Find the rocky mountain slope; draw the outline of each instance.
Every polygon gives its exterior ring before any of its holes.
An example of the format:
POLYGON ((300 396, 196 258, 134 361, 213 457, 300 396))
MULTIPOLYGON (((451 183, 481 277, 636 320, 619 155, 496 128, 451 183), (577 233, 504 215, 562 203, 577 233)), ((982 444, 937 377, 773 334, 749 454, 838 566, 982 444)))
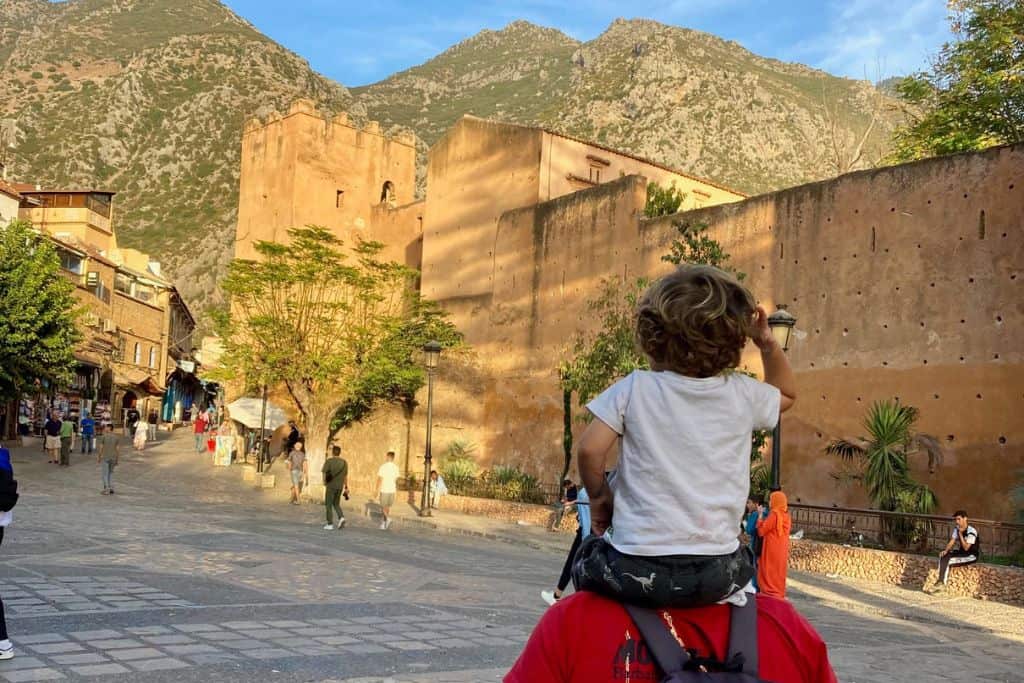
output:
POLYGON ((273 42, 215 0, 0 0, 0 118, 13 122, 17 137, 10 164, 15 178, 50 185, 96 186, 117 191, 116 217, 121 243, 156 253, 197 311, 216 299, 216 282, 233 253, 241 127, 247 117, 285 108, 296 97, 312 98, 326 113, 341 110, 415 130, 425 151, 463 113, 546 126, 657 160, 753 193, 825 177, 880 159, 894 121, 890 100, 866 83, 837 78, 802 66, 766 59, 714 36, 644 20, 616 21, 597 39, 583 44, 555 30, 517 21, 500 31, 483 31, 423 64, 352 92, 314 72, 304 60, 273 42))
POLYGON ((893 100, 866 82, 839 78, 814 69, 757 56, 736 44, 705 33, 642 20, 617 20, 595 40, 582 44, 555 30, 516 21, 501 31, 483 31, 422 65, 394 75, 379 83, 351 91, 373 118, 413 128, 429 145, 464 112, 544 126, 632 152, 755 194, 826 177, 875 163, 883 156, 896 116, 893 100))
POLYGON ((241 132, 244 121, 251 114, 286 108, 297 96, 313 98, 326 109, 339 109, 351 99, 343 87, 313 72, 305 61, 265 37, 215 0, 73 0, 55 5, 45 0, 1 0, 0 9, 0 119, 13 120, 17 133, 10 171, 18 180, 65 186, 87 186, 115 190, 115 219, 121 244, 146 250, 159 258, 198 313, 212 302, 217 280, 233 254, 241 132))

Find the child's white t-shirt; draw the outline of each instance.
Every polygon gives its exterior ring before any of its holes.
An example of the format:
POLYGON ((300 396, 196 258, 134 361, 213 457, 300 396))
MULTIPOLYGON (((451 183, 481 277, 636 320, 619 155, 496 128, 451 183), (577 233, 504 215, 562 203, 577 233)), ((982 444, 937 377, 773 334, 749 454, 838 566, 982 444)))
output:
POLYGON ((588 404, 590 412, 622 437, 617 475, 611 484, 614 496, 611 544, 622 553, 643 556, 682 555, 726 555, 738 549, 738 525, 743 516, 748 493, 752 430, 773 428, 779 420, 781 395, 779 389, 737 372, 708 378, 692 378, 668 371, 637 371, 623 378, 588 404))

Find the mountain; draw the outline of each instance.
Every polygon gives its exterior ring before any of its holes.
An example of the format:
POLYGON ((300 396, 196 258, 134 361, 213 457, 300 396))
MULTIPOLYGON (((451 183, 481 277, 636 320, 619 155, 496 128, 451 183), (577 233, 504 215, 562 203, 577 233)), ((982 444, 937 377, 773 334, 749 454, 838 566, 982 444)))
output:
POLYGON ((43 0, 0 0, 0 119, 14 120, 17 133, 12 166, 14 178, 43 184, 99 187, 116 191, 115 218, 120 244, 145 250, 159 258, 197 314, 215 300, 216 280, 232 256, 242 127, 247 116, 286 108, 294 98, 309 97, 328 110, 339 110, 352 100, 345 88, 313 72, 307 62, 262 35, 216 0, 72 0, 58 4, 43 0))
POLYGON ((341 110, 416 131, 423 152, 463 113, 543 126, 619 148, 754 193, 830 176, 880 159, 895 119, 891 99, 865 82, 837 78, 823 72, 754 55, 737 44, 707 34, 645 20, 617 20, 598 38, 583 44, 558 31, 518 21, 499 31, 484 30, 425 63, 371 85, 350 90, 314 72, 306 61, 264 36, 216 0, 0 0, 0 119, 13 120, 17 137, 11 166, 15 178, 50 185, 98 186, 118 192, 115 217, 121 243, 156 254, 197 313, 218 299, 216 284, 233 252, 241 130, 246 117, 285 109, 297 97, 312 99, 327 114, 341 110))
POLYGON ((650 21, 618 19, 598 38, 583 44, 554 30, 516 21, 501 31, 483 31, 422 65, 400 72, 378 83, 350 91, 374 120, 411 127, 430 145, 463 113, 540 125, 628 151, 755 194, 827 177, 876 162, 882 157, 896 118, 894 101, 867 82, 835 77, 819 70, 757 56, 737 44, 709 34, 650 21), (861 156, 852 164, 865 133, 861 156))

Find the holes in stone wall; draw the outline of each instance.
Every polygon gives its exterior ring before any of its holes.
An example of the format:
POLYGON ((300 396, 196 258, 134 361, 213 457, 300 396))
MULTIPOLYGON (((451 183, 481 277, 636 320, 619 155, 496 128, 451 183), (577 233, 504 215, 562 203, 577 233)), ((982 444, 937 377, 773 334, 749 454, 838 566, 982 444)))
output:
POLYGON ((780 241, 779 248, 779 257, 781 261, 784 257, 784 243, 780 241))
POLYGON ((996 353, 993 355, 993 359, 995 360, 999 360, 1000 358, 1000 354, 996 353))
POLYGON ((959 356, 959 360, 961 363, 965 362, 965 357, 963 356, 959 356))
POLYGON ((973 284, 975 280, 975 278, 971 277, 968 280, 969 284, 973 284))
POLYGON ((1004 445, 1008 442, 1007 441, 1006 437, 1002 435, 998 437, 998 441, 1000 445, 1004 445))
POLYGON ((870 249, 873 253, 876 249, 876 228, 872 225, 871 232, 871 236, 870 249))
POLYGON ((955 435, 953 434, 948 434, 946 437, 947 441, 951 442, 955 441, 955 435))
POLYGON ((922 363, 924 364, 922 365, 926 365, 928 364, 928 360, 927 359, 923 359, 922 363))
POLYGON ((844 328, 843 331, 843 335, 844 337, 848 335, 849 333, 849 332, 848 328, 844 328))
POLYGON ((1002 317, 998 315, 996 317, 996 321, 997 325, 1001 325, 1003 321, 1002 317))
POLYGON ((983 394, 980 393, 976 394, 976 399, 982 399, 982 395, 983 394))
POLYGON ((978 231, 978 235, 980 240, 984 240, 986 232, 986 214, 985 210, 980 210, 979 217, 978 231))

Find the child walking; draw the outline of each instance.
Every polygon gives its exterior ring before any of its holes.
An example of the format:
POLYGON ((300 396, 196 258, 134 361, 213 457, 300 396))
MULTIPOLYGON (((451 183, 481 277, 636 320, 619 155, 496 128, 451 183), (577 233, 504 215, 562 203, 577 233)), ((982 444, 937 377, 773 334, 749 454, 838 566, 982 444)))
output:
POLYGON ((637 340, 652 369, 633 371, 586 406, 595 418, 580 438, 578 451, 581 476, 590 496, 593 536, 581 546, 574 570, 576 588, 597 592, 622 602, 651 607, 686 607, 713 604, 743 590, 755 575, 748 549, 739 547, 736 521, 742 518, 749 487, 749 467, 752 430, 771 429, 795 400, 794 378, 787 359, 769 331, 765 312, 736 278, 712 266, 684 266, 654 283, 639 302, 636 321, 637 340), (765 374, 765 383, 735 371, 748 337, 760 348, 765 374), (606 461, 617 442, 621 450, 616 475, 609 484, 605 477, 606 461))

